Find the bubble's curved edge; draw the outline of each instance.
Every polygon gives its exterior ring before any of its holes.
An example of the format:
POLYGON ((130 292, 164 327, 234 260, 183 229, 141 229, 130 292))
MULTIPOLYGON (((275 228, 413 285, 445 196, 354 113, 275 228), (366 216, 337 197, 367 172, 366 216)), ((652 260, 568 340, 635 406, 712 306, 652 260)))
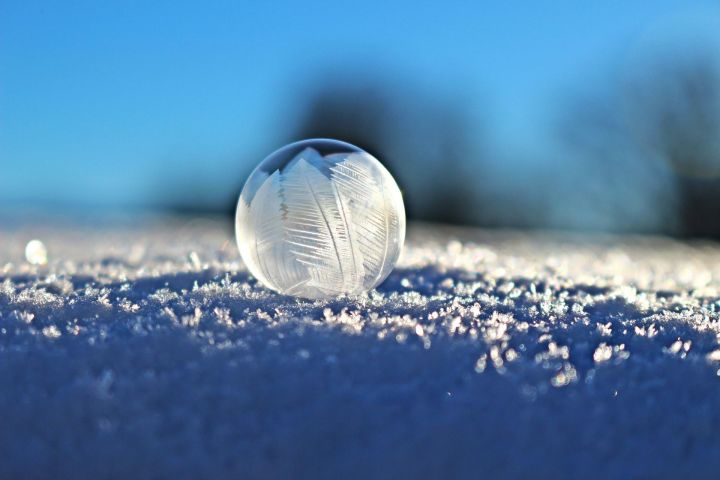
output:
MULTIPOLYGON (((264 158, 251 172, 248 176, 238 197, 235 218, 235 241, 244 264, 248 271, 260 284, 279 295, 286 295, 255 275, 251 266, 252 260, 243 251, 241 240, 241 217, 242 211, 248 209, 257 190, 251 183, 263 184, 275 169, 265 167, 268 160, 278 156, 282 156, 283 152, 297 149, 310 148, 310 144, 319 143, 327 143, 347 148, 348 152, 332 152, 336 153, 358 153, 372 162, 389 182, 393 186, 389 189, 383 186, 383 195, 388 190, 387 194, 393 197, 391 201, 398 209, 398 247, 393 259, 387 263, 392 266, 382 273, 365 294, 381 285, 393 271, 404 250, 405 244, 407 219, 401 190, 395 179, 383 163, 378 160, 375 156, 357 146, 345 141, 329 138, 312 138, 295 141, 275 150, 264 158)), ((293 295, 293 297, 312 301, 325 300, 332 300, 338 296, 321 296, 293 295)), ((323 158, 332 153, 319 152, 323 158)))

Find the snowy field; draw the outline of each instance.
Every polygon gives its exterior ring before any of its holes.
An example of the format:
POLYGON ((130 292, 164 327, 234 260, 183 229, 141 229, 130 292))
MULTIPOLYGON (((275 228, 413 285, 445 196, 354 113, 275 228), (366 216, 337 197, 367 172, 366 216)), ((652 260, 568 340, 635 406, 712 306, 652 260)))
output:
POLYGON ((680 478, 718 478, 720 463, 720 245, 643 237, 591 237, 460 230, 417 225, 411 228, 403 258, 388 280, 368 296, 313 303, 276 295, 261 287, 244 269, 227 225, 206 221, 162 221, 143 225, 111 224, 81 227, 6 225, 0 232, 0 478, 680 478), (36 237, 48 248, 48 265, 34 266, 25 261, 24 246, 36 237))

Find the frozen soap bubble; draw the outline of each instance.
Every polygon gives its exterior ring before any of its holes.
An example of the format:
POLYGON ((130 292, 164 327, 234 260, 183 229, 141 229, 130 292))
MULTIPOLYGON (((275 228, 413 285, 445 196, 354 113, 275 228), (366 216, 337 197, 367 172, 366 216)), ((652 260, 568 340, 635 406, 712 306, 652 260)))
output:
POLYGON ((316 299, 366 292, 381 283, 395 266, 404 242, 406 222, 402 196, 392 176, 373 156, 355 146, 335 140, 313 139, 290 144, 271 154, 252 172, 241 193, 236 214, 236 238, 241 255, 250 272, 269 288, 283 294, 316 299))

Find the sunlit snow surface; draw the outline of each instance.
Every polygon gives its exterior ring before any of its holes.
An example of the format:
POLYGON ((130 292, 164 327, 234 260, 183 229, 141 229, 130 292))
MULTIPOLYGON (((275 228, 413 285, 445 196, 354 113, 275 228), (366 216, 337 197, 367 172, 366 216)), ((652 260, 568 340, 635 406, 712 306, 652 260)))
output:
POLYGON ((85 227, 4 227, 0 241, 0 478, 292 478, 480 478, 560 476, 570 478, 716 477, 720 467, 720 314, 720 246, 658 239, 500 233, 421 226, 410 228, 406 249, 394 273, 369 297, 312 302, 280 296, 262 287, 244 271, 227 225, 200 221, 85 227), (30 265, 23 252, 31 239, 40 239, 47 248, 47 266, 30 265))

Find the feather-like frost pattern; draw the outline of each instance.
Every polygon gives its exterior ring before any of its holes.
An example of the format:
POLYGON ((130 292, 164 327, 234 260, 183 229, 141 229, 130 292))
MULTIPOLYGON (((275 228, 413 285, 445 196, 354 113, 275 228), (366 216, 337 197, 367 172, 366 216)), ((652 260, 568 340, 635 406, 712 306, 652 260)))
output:
POLYGON ((262 185, 256 193, 252 204, 251 219, 252 229, 254 233, 254 258, 260 271, 268 284, 287 293, 291 294, 310 280, 307 272, 295 259, 288 244, 288 235, 286 227, 282 203, 282 190, 281 175, 279 171, 275 171, 262 185))
POLYGON ((350 213, 352 235, 363 258, 365 271, 374 273, 364 278, 363 285, 365 289, 372 288, 388 274, 393 239, 398 230, 398 216, 396 211, 388 205, 388 199, 383 184, 382 172, 374 171, 365 155, 359 153, 349 155, 331 167, 331 177, 344 204, 346 204, 350 213))
POLYGON ((364 274, 363 262, 359 249, 354 246, 349 225, 348 211, 339 199, 334 184, 317 167, 325 161, 315 150, 307 149, 300 154, 284 169, 281 177, 285 206, 287 213, 285 226, 287 230, 288 237, 287 241, 298 262, 306 267, 310 278, 309 286, 316 288, 325 294, 354 293, 361 291, 364 274))

